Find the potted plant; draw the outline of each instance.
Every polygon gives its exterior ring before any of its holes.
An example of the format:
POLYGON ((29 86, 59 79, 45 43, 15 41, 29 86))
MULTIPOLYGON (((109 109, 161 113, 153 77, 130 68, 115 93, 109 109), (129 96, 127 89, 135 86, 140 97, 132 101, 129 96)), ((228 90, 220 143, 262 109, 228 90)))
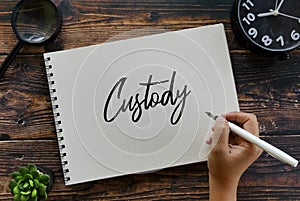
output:
POLYGON ((47 170, 42 169, 44 168, 37 167, 33 164, 28 164, 27 167, 21 166, 19 167, 18 171, 13 172, 11 175, 12 179, 9 184, 10 191, 11 191, 14 196, 14 200, 17 201, 43 201, 47 199, 47 194, 49 191, 52 184, 52 174, 48 175, 47 170))

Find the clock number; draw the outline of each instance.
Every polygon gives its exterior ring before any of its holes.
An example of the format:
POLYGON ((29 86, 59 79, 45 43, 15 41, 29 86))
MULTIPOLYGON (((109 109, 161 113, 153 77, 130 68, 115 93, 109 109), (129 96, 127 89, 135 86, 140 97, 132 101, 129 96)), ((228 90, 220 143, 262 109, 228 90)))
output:
POLYGON ((282 35, 280 35, 276 40, 276 42, 280 42, 281 46, 284 46, 284 39, 282 35))
POLYGON ((295 41, 299 40, 300 38, 300 34, 295 31, 297 30, 293 30, 291 33, 291 38, 295 41))
POLYGON ((253 28, 251 28, 248 30, 248 34, 254 38, 256 38, 258 34, 257 29, 256 29, 252 27, 253 28))
POLYGON ((247 19, 246 17, 243 18, 243 22, 244 21, 249 25, 251 24, 249 23, 255 21, 255 15, 252 13, 248 13, 247 15, 247 19))
POLYGON ((268 35, 264 35, 262 38, 262 42, 263 42, 265 46, 270 46, 271 45, 273 41, 268 35))
POLYGON ((244 7, 248 10, 252 9, 250 7, 250 6, 253 7, 254 7, 254 4, 250 1, 252 0, 248 0, 241 5, 244 7))
POLYGON ((252 0, 248 0, 245 2, 249 4, 253 7, 254 7, 254 4, 250 1, 252 0))

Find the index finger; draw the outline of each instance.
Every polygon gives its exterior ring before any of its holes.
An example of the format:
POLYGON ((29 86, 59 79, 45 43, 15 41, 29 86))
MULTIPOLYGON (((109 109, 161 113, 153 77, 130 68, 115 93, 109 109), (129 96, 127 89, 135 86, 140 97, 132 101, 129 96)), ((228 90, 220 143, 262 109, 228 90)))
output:
POLYGON ((236 122, 242 125, 243 128, 253 134, 257 136, 259 136, 259 131, 258 124, 257 120, 256 115, 250 113, 236 112, 230 112, 232 113, 227 113, 225 116, 227 120, 232 122, 236 122))

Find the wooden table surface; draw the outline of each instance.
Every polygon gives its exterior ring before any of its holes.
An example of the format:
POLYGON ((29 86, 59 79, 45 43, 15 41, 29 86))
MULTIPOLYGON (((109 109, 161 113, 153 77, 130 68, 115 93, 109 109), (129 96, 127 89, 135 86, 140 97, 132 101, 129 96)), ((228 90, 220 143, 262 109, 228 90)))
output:
MULTIPOLYGON (((26 45, 14 61, 0 81, 0 200, 13 200, 8 188, 10 173, 20 165, 31 163, 39 164, 51 169, 54 173, 54 184, 49 196, 49 200, 208 200, 208 180, 206 162, 161 170, 153 173, 132 175, 86 183, 67 187, 64 185, 51 107, 47 82, 43 62, 42 53, 52 51, 103 43, 118 34, 133 30, 152 28, 157 29, 178 30, 224 22, 237 89, 240 107, 242 111, 255 113, 260 123, 260 133, 262 138, 300 159, 300 50, 292 51, 290 59, 281 61, 276 58, 264 58, 254 54, 242 45, 233 33, 230 23, 230 16, 233 0, 158 0, 154 1, 138 0, 54 0, 63 13, 63 24, 61 32, 56 40, 45 46, 34 46, 26 45)), ((238 200, 300 200, 300 173, 299 168, 292 168, 271 157, 264 152, 259 159, 248 169, 241 179, 238 191, 238 200)), ((4 60, 17 41, 10 24, 11 12, 18 0, 0 0, 0 63, 4 60)))

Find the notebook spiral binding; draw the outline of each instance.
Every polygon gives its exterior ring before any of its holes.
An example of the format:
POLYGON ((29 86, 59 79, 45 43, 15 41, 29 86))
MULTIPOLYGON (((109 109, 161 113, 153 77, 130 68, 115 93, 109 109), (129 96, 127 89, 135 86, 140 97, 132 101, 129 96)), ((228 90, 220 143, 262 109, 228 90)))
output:
POLYGON ((65 151, 64 137, 63 134, 62 123, 60 119, 59 106, 57 102, 58 98, 56 96, 55 82, 53 79, 54 74, 53 74, 52 70, 53 66, 51 64, 51 57, 46 57, 45 60, 47 76, 49 88, 51 100, 54 118, 55 120, 55 125, 58 142, 58 145, 60 150, 60 154, 62 166, 64 177, 65 182, 71 181, 69 180, 72 179, 68 176, 69 170, 67 167, 68 166, 68 162, 66 159, 67 154, 65 151))

